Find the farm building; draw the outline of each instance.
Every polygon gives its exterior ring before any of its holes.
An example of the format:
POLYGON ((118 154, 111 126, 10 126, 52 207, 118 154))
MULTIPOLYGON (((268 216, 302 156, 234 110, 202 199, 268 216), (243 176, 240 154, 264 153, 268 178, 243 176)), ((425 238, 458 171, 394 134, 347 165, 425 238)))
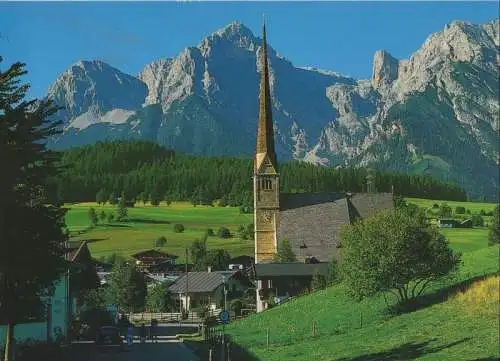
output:
POLYGON ((439 219, 439 227, 442 228, 472 228, 473 224, 471 219, 467 219, 463 221, 462 221, 455 219, 439 219))

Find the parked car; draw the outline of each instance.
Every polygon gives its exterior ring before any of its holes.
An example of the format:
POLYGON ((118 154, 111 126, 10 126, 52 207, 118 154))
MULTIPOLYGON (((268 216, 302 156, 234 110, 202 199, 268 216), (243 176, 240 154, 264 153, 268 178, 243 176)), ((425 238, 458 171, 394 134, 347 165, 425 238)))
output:
POLYGON ((103 326, 99 328, 96 338, 95 343, 98 347, 115 347, 119 350, 123 350, 123 341, 120 332, 119 328, 114 326, 103 326))

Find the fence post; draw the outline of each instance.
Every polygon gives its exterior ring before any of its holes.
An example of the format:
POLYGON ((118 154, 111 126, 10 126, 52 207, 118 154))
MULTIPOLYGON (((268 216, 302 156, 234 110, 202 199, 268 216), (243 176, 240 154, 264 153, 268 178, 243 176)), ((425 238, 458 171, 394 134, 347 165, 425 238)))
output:
POLYGON ((269 328, 267 328, 266 331, 266 347, 268 351, 269 349, 269 340, 270 342, 269 328))
POLYGON ((315 337, 316 335, 316 323, 313 319, 312 324, 312 337, 315 337))
POLYGON ((360 312, 360 328, 364 327, 363 326, 363 315, 361 310, 360 312))
POLYGON ((213 361, 213 350, 211 347, 209 350, 209 361, 213 361))

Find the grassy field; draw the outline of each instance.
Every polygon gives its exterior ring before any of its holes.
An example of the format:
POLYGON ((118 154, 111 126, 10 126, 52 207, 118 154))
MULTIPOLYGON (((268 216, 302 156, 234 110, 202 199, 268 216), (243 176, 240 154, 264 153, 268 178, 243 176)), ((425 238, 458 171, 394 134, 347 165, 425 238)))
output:
MULTIPOLYGON (((164 235, 168 240, 162 250, 180 256, 179 262, 183 262, 186 247, 190 245, 192 241, 203 236, 207 228, 211 228, 216 232, 219 227, 225 226, 234 234, 239 225, 246 225, 253 222, 253 214, 240 214, 238 208, 200 206, 194 207, 188 203, 178 202, 167 206, 163 204, 158 207, 137 205, 133 208, 128 208, 129 222, 113 222, 109 224, 107 221, 90 230, 88 212, 90 207, 94 207, 99 215, 103 211, 107 213, 115 212, 116 207, 109 205, 100 206, 95 203, 82 203, 65 205, 69 210, 66 216, 66 222, 71 233, 84 232, 77 237, 88 240, 91 253, 95 259, 115 253, 126 256, 144 250, 155 248, 155 240, 164 235), (186 230, 182 233, 175 233, 172 226, 177 223, 182 223, 186 230)), ((224 248, 233 256, 253 253, 253 241, 240 239, 235 236, 229 239, 223 239, 216 237, 208 237, 208 244, 209 248, 224 248)))
POLYGON ((426 307, 414 312, 393 316, 387 315, 383 297, 377 297, 357 303, 346 297, 342 284, 299 298, 283 305, 229 325, 227 329, 232 336, 234 341, 247 349, 247 360, 278 361, 334 360, 341 361, 409 360, 462 361, 497 360, 499 355, 498 317, 499 313, 497 278, 488 278, 485 284, 472 280, 498 272, 499 266, 498 262, 499 246, 492 246, 464 253, 462 267, 454 279, 433 287, 427 295, 426 307), (317 327, 316 337, 312 337, 312 324, 315 320, 317 327), (266 330, 269 330, 270 348, 266 347, 266 330))
MULTIPOLYGON (((158 208, 148 205, 144 206, 138 203, 135 208, 129 208, 130 222, 114 222, 110 224, 106 221, 94 228, 89 229, 89 222, 88 211, 90 207, 95 208, 98 214, 115 212, 116 207, 109 205, 100 206, 95 203, 89 203, 67 204, 68 212, 66 218, 66 222, 70 231, 74 233, 83 232, 78 238, 89 240, 89 247, 94 258, 98 258, 116 253, 122 255, 127 256, 140 251, 155 248, 155 242, 158 237, 163 236, 167 237, 167 243, 161 250, 180 256, 179 262, 183 262, 185 249, 193 240, 202 236, 207 228, 211 228, 216 232, 219 227, 223 226, 228 227, 234 234, 239 225, 245 225, 253 223, 253 214, 240 214, 239 208, 227 207, 193 206, 186 202, 176 202, 168 206, 162 203, 158 208), (174 223, 182 223, 186 229, 183 233, 173 233, 173 227, 174 223)), ((448 237, 453 248, 458 251, 465 252, 481 248, 487 245, 488 229, 485 227, 469 229, 443 229, 442 233, 448 237)), ((247 255, 253 255, 254 251, 253 241, 240 239, 236 236, 229 239, 223 239, 216 237, 209 237, 208 244, 210 248, 225 248, 232 256, 247 255)), ((493 209, 494 204, 488 203, 456 202, 446 202, 453 208, 460 204, 469 209, 474 213, 478 213, 482 209, 488 211, 493 209)), ((412 198, 406 200, 422 207, 432 207, 437 201, 412 198)))
POLYGON ((435 200, 415 198, 405 198, 407 202, 415 204, 420 207, 425 209, 430 208, 435 204, 442 205, 440 204, 444 203, 448 204, 452 208, 453 212, 457 206, 462 206, 465 208, 470 210, 472 214, 479 214, 480 211, 483 210, 486 212, 491 211, 495 208, 496 204, 494 203, 472 202, 465 202, 449 201, 435 200))

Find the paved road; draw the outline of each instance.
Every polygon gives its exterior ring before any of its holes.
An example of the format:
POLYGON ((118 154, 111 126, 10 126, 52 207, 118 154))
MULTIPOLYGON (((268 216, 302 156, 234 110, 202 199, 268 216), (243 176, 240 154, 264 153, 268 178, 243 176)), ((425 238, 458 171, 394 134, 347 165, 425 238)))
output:
POLYGON ((80 343, 71 345, 68 360, 75 361, 199 361, 192 351, 179 342, 172 340, 161 340, 163 341, 155 344, 149 343, 144 344, 134 343, 131 349, 127 349, 123 351, 113 348, 98 349, 93 343, 80 343))

